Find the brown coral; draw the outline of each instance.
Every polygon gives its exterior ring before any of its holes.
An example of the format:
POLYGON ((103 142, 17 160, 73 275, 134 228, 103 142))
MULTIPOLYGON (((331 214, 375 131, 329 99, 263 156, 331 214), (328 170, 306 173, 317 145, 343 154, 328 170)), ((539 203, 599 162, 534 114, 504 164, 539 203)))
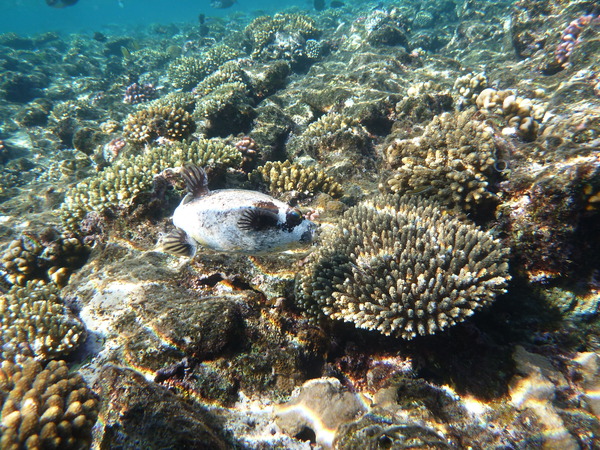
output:
POLYGON ((255 170, 251 176, 261 179, 264 183, 268 184, 270 192, 279 194, 294 191, 297 196, 306 196, 313 195, 317 192, 323 192, 335 197, 339 197, 342 193, 342 189, 341 185, 323 171, 313 167, 304 167, 298 164, 293 164, 289 161, 282 162, 268 162, 263 166, 255 170))
POLYGON ((494 129, 485 122, 474 118, 471 110, 455 114, 445 113, 434 118, 426 128, 422 136, 410 139, 395 139, 388 147, 385 152, 387 163, 397 171, 387 182, 392 191, 400 193, 417 192, 433 197, 447 205, 468 210, 494 195, 488 188, 492 168, 496 160, 496 149, 493 135, 494 129))
POLYGON ((63 449, 82 449, 90 447, 92 439, 91 431, 98 415, 98 402, 79 374, 70 374, 65 361, 51 361, 44 369, 38 361, 28 358, 18 363, 7 360, 2 361, 0 368, 0 399, 2 403, 1 415, 2 419, 0 445, 1 449, 15 449, 19 448, 38 449, 58 448, 63 449))
POLYGON ((148 144, 159 138, 163 138, 173 141, 181 141, 190 135, 195 129, 195 124, 190 114, 181 108, 172 108, 165 106, 151 106, 145 109, 142 109, 128 116, 124 126, 124 132, 126 139, 135 144, 139 145, 148 144))
POLYGON ((364 202, 346 212, 337 227, 324 237, 322 243, 297 281, 297 297, 301 306, 314 316, 325 316, 353 323, 358 327, 408 339, 421 335, 432 334, 462 321, 476 310, 491 303, 497 294, 504 293, 508 278, 507 250, 490 234, 469 223, 465 223, 446 213, 433 203, 413 197, 409 199, 387 195, 364 202))

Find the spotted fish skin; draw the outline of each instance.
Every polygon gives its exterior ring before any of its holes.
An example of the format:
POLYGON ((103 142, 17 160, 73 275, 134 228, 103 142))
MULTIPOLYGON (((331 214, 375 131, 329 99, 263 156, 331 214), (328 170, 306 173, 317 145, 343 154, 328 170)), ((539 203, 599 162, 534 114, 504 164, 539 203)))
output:
POLYGON ((167 239, 166 251, 178 254, 194 255, 197 244, 210 249, 223 252, 249 254, 251 255, 283 251, 312 241, 316 227, 314 223, 304 218, 298 210, 268 195, 256 191, 233 189, 226 189, 209 192, 206 186, 206 175, 202 169, 196 167, 181 169, 189 192, 176 209, 173 216, 173 223, 178 230, 167 239))

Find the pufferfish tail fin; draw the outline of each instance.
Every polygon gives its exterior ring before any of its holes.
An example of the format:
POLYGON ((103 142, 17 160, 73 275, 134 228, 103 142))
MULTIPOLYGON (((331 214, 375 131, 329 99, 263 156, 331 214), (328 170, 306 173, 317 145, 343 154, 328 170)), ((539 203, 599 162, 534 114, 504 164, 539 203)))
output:
POLYGON ((196 254, 197 246, 195 243, 183 230, 177 228, 166 236, 160 245, 160 249, 165 252, 178 256, 192 257, 196 254))
POLYGON ((180 173, 184 180, 188 191, 192 196, 194 198, 200 197, 209 193, 207 175, 203 168, 191 164, 187 164, 182 168, 180 173))

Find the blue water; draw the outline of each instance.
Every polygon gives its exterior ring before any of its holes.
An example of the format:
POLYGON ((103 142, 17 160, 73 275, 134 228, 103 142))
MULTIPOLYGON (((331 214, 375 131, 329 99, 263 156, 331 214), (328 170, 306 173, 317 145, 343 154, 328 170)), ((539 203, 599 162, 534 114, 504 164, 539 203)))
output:
POLYGON ((72 33, 100 31, 111 25, 147 25, 151 23, 161 23, 186 22, 197 23, 199 13, 209 16, 220 17, 236 11, 251 12, 260 10, 271 13, 280 9, 284 6, 297 6, 303 8, 310 8, 312 3, 305 0, 286 0, 285 4, 275 0, 238 0, 238 3, 227 9, 215 9, 210 7, 210 0, 120 0, 80 0, 75 6, 59 9, 48 7, 45 0, 0 0, 0 33, 13 32, 26 35, 49 31, 72 33))

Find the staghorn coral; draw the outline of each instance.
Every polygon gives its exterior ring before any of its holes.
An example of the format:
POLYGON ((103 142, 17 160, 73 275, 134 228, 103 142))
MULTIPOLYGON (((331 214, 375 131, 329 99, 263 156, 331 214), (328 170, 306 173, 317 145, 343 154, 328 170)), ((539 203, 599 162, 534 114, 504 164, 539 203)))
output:
POLYGON ((97 419, 98 411, 98 401, 79 374, 70 374, 67 364, 63 361, 51 361, 45 368, 36 360, 28 358, 18 362, 3 360, 0 366, 0 392, 2 424, 1 428, 0 447, 4 449, 26 448, 31 449, 84 449, 91 447, 92 437, 92 428, 97 419))
POLYGON ((165 146, 152 148, 140 155, 129 158, 118 159, 113 166, 106 168, 96 176, 82 181, 68 191, 62 206, 61 214, 67 228, 76 229, 80 220, 90 211, 102 212, 106 209, 118 207, 125 208, 129 207, 137 195, 152 190, 154 177, 167 168, 177 167, 187 164, 205 165, 238 166, 241 161, 241 155, 236 148, 216 140, 201 139, 188 144, 180 143, 171 143, 165 146))
POLYGON ((86 334, 85 329, 81 321, 72 315, 58 295, 58 289, 51 285, 45 285, 38 281, 30 281, 24 287, 14 286, 4 295, 0 296, 0 347, 2 357, 12 356, 16 354, 21 354, 45 360, 72 352, 85 338, 86 334))
POLYGON ((182 108, 176 108, 165 106, 152 106, 138 111, 128 116, 124 126, 124 136, 130 142, 136 145, 148 144, 159 138, 163 138, 174 141, 181 141, 195 131, 195 124, 190 114, 182 108))
POLYGON ((497 294, 504 293, 508 278, 507 250, 490 234, 469 223, 465 223, 446 213, 435 204, 426 200, 387 195, 364 202, 346 212, 338 226, 323 238, 323 244, 315 251, 296 284, 298 303, 313 316, 324 316, 353 323, 358 327, 377 331, 383 334, 410 339, 418 335, 432 334, 462 321, 476 310, 491 303, 497 294))
POLYGON ((206 77, 218 69, 224 63, 240 56, 239 52, 223 44, 212 47, 198 57, 184 56, 173 62, 169 67, 169 76, 171 83, 176 89, 189 90, 195 86, 206 77))
POLYGON ((296 195, 304 197, 313 195, 317 192, 323 192, 335 197, 341 196, 343 187, 332 178, 328 176, 325 172, 314 167, 304 167, 299 164, 293 164, 289 161, 282 162, 268 162, 263 166, 256 169, 249 177, 259 180, 268 185, 269 192, 277 194, 293 191, 296 195))
POLYGON ((396 139, 388 147, 385 152, 387 163, 397 171, 387 182, 392 191, 401 193, 415 191, 432 196, 447 205, 467 210, 494 195, 487 189, 491 170, 496 160, 496 150, 493 135, 494 131, 486 122, 473 119, 471 110, 455 114, 445 113, 435 117, 425 129, 423 135, 412 139, 396 139))
POLYGON ((59 288, 65 285, 73 270, 79 268, 86 262, 90 249, 80 238, 70 233, 59 235, 54 229, 48 229, 39 236, 30 233, 26 233, 11 242, 0 258, 0 262, 6 279, 9 283, 24 286, 29 280, 53 281, 59 288))

